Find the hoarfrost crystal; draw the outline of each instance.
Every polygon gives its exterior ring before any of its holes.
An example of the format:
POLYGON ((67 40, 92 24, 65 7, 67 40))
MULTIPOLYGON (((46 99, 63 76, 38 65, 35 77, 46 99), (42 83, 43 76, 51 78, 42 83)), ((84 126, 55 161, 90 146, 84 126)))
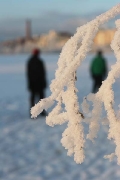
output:
MULTIPOLYGON (((97 17, 92 21, 78 28, 76 34, 70 38, 63 48, 58 61, 58 69, 56 70, 55 77, 50 86, 51 91, 52 93, 50 97, 43 99, 31 109, 32 118, 36 117, 44 110, 42 109, 47 109, 57 102, 57 104, 52 111, 51 111, 46 119, 46 123, 51 126, 59 124, 63 124, 64 122, 68 122, 68 125, 62 135, 61 143, 68 151, 68 156, 74 155, 74 160, 78 163, 82 163, 85 157, 84 152, 85 135, 84 132, 83 122, 89 123, 89 133, 86 137, 93 141, 97 136, 99 129, 102 107, 103 104, 107 114, 107 121, 109 124, 109 131, 108 138, 113 140, 116 145, 115 153, 113 153, 110 155, 106 155, 105 158, 112 159, 116 155, 118 159, 118 164, 120 164, 120 120, 118 120, 116 116, 113 108, 114 100, 114 93, 112 89, 112 85, 116 81, 114 80, 120 76, 120 20, 116 20, 116 26, 117 30, 115 34, 114 38, 111 44, 111 48, 112 48, 115 54, 117 60, 116 64, 112 66, 107 78, 102 84, 99 90, 96 94, 90 94, 83 100, 82 107, 83 112, 80 112, 79 107, 78 99, 76 94, 77 90, 75 86, 77 68, 79 67, 89 51, 90 51, 95 36, 99 29, 99 26, 114 17, 118 14, 120 14, 120 4, 103 14, 97 17), (93 102, 93 109, 89 118, 89 101, 93 102), (65 108, 61 107, 64 103, 65 108), (107 91, 107 96, 105 95, 107 91)), ((102 125, 107 124, 102 121, 102 125)))

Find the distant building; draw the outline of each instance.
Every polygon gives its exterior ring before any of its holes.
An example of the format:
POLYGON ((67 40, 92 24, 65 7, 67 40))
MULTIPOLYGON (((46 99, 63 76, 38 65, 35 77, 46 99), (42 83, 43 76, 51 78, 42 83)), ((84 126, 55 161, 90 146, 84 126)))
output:
POLYGON ((99 30, 94 40, 95 45, 100 46, 109 46, 114 36, 116 29, 108 29, 104 30, 99 30))
MULTIPOLYGON (((60 52, 62 48, 64 45, 72 35, 73 34, 71 34, 67 32, 57 32, 53 30, 50 31, 46 34, 41 34, 40 36, 36 35, 37 36, 32 36, 31 31, 31 21, 27 20, 26 23, 26 37, 20 37, 16 39, 3 42, 0 45, 0 53, 10 53, 27 52, 31 52, 31 51, 34 47, 38 47, 39 48, 43 51, 50 52, 60 52)), ((111 42, 114 36, 116 29, 102 29, 100 30, 99 30, 94 39, 94 42, 92 46, 92 51, 96 51, 99 47, 100 48, 107 52, 111 50, 110 45, 111 42)))
POLYGON ((31 22, 32 21, 28 20, 26 22, 26 30, 25 28, 26 32, 26 39, 31 39, 32 37, 31 26, 31 22))

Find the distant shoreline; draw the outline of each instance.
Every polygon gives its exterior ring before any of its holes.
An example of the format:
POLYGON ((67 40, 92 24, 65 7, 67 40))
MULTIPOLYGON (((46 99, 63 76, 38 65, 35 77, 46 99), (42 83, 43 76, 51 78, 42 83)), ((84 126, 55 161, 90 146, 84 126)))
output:
MULTIPOLYGON (((18 55, 27 54, 31 54, 31 52, 18 52, 16 53, 0 53, 0 57, 2 55, 9 55, 7 56, 12 55, 18 55)), ((40 53, 45 54, 59 54, 63 51, 43 51, 40 53)), ((105 50, 102 49, 103 53, 106 54, 110 54, 115 52, 111 50, 109 50, 105 51, 105 50)), ((89 52, 87 53, 89 54, 93 54, 97 52, 97 50, 93 50, 89 52)))
MULTIPOLYGON (((34 48, 39 48, 44 53, 60 53, 65 43, 73 36, 67 32, 57 32, 53 30, 51 30, 46 34, 42 34, 39 36, 34 36, 29 38, 25 37, 20 37, 16 39, 12 40, 10 40, 0 43, 0 54, 20 54, 31 53, 34 48)), ((108 52, 112 52, 111 47, 110 49, 110 44, 114 36, 115 30, 116 29, 106 29, 102 30, 103 29, 99 30, 96 36, 93 41, 94 41, 93 45, 92 46, 92 53, 97 51, 99 49, 103 51, 104 53, 108 52)))

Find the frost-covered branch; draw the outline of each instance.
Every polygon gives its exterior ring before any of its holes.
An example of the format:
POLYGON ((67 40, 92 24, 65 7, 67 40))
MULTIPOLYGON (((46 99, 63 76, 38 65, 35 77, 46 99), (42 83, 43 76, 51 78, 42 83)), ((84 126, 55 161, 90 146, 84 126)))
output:
POLYGON ((104 104, 105 109, 107 112, 107 117, 109 121, 109 138, 113 138, 116 145, 116 149, 115 153, 118 158, 118 163, 120 163, 120 143, 118 142, 120 138, 119 122, 116 118, 115 113, 112 107, 114 100, 114 94, 112 90, 112 85, 115 81, 115 78, 119 77, 120 73, 120 67, 119 63, 120 59, 119 44, 120 34, 119 25, 119 21, 117 21, 117 31, 111 46, 115 53, 117 59, 117 63, 113 66, 111 71, 109 73, 107 79, 103 83, 97 94, 91 94, 87 96, 82 105, 84 116, 82 114, 79 109, 79 105, 78 101, 77 94, 76 95, 77 90, 75 86, 75 74, 78 68, 90 50, 93 43, 94 38, 99 29, 100 25, 106 22, 120 13, 120 5, 117 5, 110 10, 103 14, 97 17, 92 21, 81 27, 77 28, 77 32, 74 36, 70 38, 63 48, 58 61, 58 69, 56 70, 55 77, 50 86, 51 92, 51 96, 47 98, 43 99, 31 109, 31 113, 33 118, 37 117, 43 110, 43 109, 47 109, 52 106, 56 101, 57 104, 52 111, 51 111, 46 119, 46 123, 51 126, 58 124, 63 124, 64 122, 68 122, 67 129, 63 133, 61 142, 64 147, 68 150, 68 155, 74 154, 74 160, 78 163, 82 163, 85 157, 84 154, 84 149, 85 137, 84 133, 83 122, 89 122, 89 134, 86 136, 93 141, 97 136, 97 133, 99 129, 100 117, 101 116, 102 104, 104 104), (87 119, 87 115, 89 111, 89 101, 93 101, 93 109, 91 113, 91 117, 87 119), (64 104, 65 108, 62 107, 62 104, 64 104), (107 96, 105 95, 107 91, 107 96))
MULTIPOLYGON (((118 164, 120 164, 120 141, 119 143, 120 137, 120 120, 118 120, 115 114, 115 112, 113 108, 114 100, 114 93, 112 89, 112 85, 115 83, 115 79, 119 77, 120 77, 120 20, 117 20, 116 22, 116 26, 117 30, 115 34, 114 38, 111 44, 111 48, 113 49, 117 60, 115 65, 112 66, 107 78, 105 81, 103 81, 102 85, 97 93, 93 95, 94 94, 87 96, 87 100, 93 102, 93 108, 91 117, 89 120, 90 125, 89 128, 90 130, 88 135, 86 136, 93 141, 96 136, 97 138, 97 133, 99 129, 99 124, 100 114, 102 107, 102 102, 104 105, 105 109, 107 113, 107 118, 109 121, 109 132, 108 137, 109 139, 113 139, 116 145, 116 149, 114 154, 118 157, 118 164)), ((109 154, 108 156, 104 156, 107 157, 111 157, 109 154)))

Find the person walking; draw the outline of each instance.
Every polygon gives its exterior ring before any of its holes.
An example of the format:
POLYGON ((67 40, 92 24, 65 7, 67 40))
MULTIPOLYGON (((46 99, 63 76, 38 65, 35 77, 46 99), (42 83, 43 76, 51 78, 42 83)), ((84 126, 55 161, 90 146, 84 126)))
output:
POLYGON ((102 83, 102 82, 105 78, 107 74, 107 69, 106 60, 103 56, 102 50, 101 52, 100 49, 97 53, 97 54, 92 61, 91 65, 90 66, 90 73, 93 80, 93 84, 92 93, 96 93, 100 87, 102 83))
MULTIPOLYGON (((27 77, 28 85, 28 89, 30 92, 30 108, 34 106, 35 104, 35 100, 36 96, 38 96, 40 100, 41 99, 45 98, 45 89, 47 86, 46 75, 46 71, 45 66, 42 59, 41 60, 41 56, 39 59, 39 54, 40 56, 41 52, 39 49, 34 49, 32 53, 32 55, 29 59, 27 63, 27 77)), ((40 114, 44 116, 48 114, 46 112, 44 109, 43 112, 40 114)))

